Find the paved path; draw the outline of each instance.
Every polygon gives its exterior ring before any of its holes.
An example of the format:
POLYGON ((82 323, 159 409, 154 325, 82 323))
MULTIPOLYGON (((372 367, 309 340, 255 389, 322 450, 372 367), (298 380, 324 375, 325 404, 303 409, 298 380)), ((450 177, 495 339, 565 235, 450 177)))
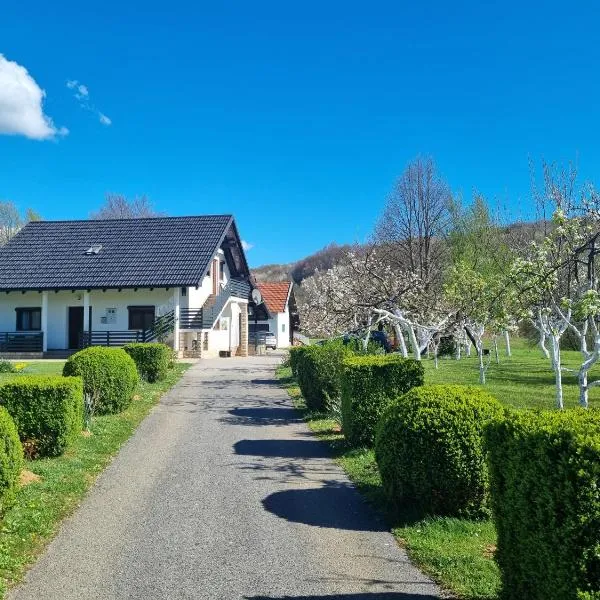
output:
POLYGON ((286 393, 274 382, 275 357, 207 360, 194 365, 147 418, 99 480, 74 516, 66 521, 59 534, 27 576, 24 584, 10 593, 11 600, 145 599, 302 600, 435 600, 438 589, 408 562, 405 554, 328 456, 326 445, 313 438, 292 408, 286 393))

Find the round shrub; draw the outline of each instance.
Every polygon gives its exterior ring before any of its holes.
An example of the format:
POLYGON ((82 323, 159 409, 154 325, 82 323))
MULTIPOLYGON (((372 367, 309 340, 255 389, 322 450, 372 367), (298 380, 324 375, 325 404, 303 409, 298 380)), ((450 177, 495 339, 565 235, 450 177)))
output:
POLYGON ((163 343, 131 343, 124 346, 123 348, 133 359, 140 375, 143 379, 151 383, 165 379, 167 375, 172 354, 171 349, 163 343))
POLYGON ((23 466, 23 450, 15 424, 8 412, 4 407, 0 407, 0 513, 2 513, 14 503, 15 498, 18 487, 18 479, 23 466))
POLYGON ((414 388, 388 407, 379 423, 376 436, 375 452, 385 492, 393 508, 408 507, 417 515, 461 516, 478 518, 489 515, 489 500, 488 477, 484 450, 483 431, 487 424, 502 419, 504 412, 502 405, 492 396, 480 388, 454 385, 433 385, 414 388))
POLYGON ((101 414, 112 414, 120 412, 129 405, 139 380, 135 362, 122 348, 90 347, 73 354, 67 361, 63 369, 63 376, 79 376, 83 378, 84 393, 95 398, 94 412, 101 414))
POLYGON ((424 385, 424 369, 421 362, 394 354, 387 355, 355 356, 346 358, 343 362, 342 391, 342 403, 341 408, 343 432, 348 443, 353 446, 372 446, 376 428, 382 414, 389 403, 415 386, 424 385))

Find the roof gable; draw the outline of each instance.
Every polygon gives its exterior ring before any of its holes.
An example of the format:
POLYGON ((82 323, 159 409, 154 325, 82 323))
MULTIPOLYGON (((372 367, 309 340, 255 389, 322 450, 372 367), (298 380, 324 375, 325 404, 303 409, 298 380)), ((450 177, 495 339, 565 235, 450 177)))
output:
POLYGON ((167 217, 132 219, 30 222, 9 243, 0 249, 0 289, 61 289, 194 286, 200 284, 213 256, 227 234, 241 243, 231 214, 187 217, 167 217), (97 253, 89 253, 90 248, 101 246, 97 253))
POLYGON ((285 312, 292 285, 292 281, 283 281, 281 282, 257 282, 256 285, 260 291, 269 313, 273 314, 285 312))

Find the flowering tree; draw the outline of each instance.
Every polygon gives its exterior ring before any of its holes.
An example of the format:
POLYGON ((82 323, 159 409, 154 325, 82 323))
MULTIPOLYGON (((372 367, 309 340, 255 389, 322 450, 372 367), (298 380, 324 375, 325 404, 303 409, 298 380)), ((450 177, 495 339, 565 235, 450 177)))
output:
POLYGON ((408 339, 413 356, 418 360, 435 335, 441 332, 450 317, 439 298, 425 291, 423 283, 416 274, 392 267, 378 247, 374 246, 365 250, 350 252, 344 261, 323 274, 317 273, 302 284, 305 302, 301 309, 301 318, 306 329, 329 336, 353 331, 363 333, 363 343, 367 345, 370 330, 373 324, 383 321, 387 322, 395 329, 401 351, 405 357, 408 353, 405 334, 408 339))

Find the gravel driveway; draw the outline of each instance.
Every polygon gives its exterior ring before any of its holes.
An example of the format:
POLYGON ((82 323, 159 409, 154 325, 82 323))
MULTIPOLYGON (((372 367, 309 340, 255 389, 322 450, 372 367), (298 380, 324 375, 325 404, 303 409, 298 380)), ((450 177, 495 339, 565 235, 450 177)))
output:
POLYGON ((408 561, 406 556, 329 456, 327 446, 314 438, 291 406, 289 399, 273 378, 277 357, 255 357, 246 359, 203 360, 192 367, 146 419, 98 481, 73 517, 66 521, 59 534, 27 576, 24 584, 9 593, 12 600, 153 599, 352 600, 434 600, 440 591, 408 561))

